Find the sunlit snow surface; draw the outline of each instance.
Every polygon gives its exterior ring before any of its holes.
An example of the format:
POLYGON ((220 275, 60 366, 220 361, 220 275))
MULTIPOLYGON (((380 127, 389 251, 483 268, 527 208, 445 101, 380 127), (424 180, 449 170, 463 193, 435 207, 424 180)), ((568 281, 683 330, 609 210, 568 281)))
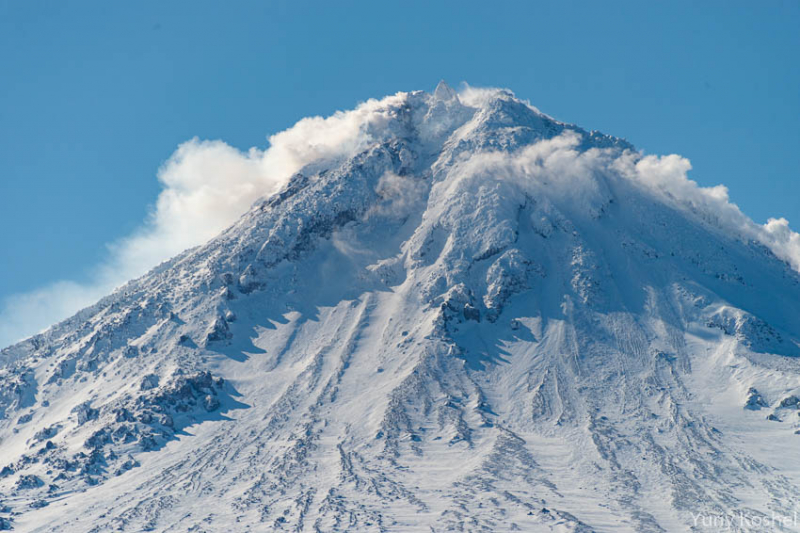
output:
POLYGON ((716 531, 722 519, 731 530, 800 529, 792 518, 800 492, 800 346, 800 282, 791 248, 730 205, 721 189, 700 189, 685 176, 689 164, 679 157, 644 157, 624 141, 557 122, 504 91, 469 91, 458 95, 442 84, 434 93, 404 93, 362 106, 354 154, 332 151, 297 173, 280 192, 255 204, 237 223, 207 244, 184 253, 49 331, 3 351, 0 379, 0 524, 22 531, 716 531))

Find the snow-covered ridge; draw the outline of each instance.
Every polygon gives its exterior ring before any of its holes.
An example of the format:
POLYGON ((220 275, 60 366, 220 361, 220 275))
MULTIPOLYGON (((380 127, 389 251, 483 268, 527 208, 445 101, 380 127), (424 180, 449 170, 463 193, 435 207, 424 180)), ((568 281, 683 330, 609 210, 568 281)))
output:
POLYGON ((504 90, 453 90, 441 83, 433 93, 401 93, 325 119, 308 119, 273 139, 273 148, 251 157, 286 182, 273 194, 268 190, 238 221, 204 245, 186 251, 49 331, 2 351, 0 378, 0 524, 35 531, 234 529, 314 531, 547 530, 650 531, 702 529, 696 517, 740 513, 757 517, 790 514, 800 490, 800 473, 773 458, 796 448, 800 423, 800 275, 797 271, 797 236, 781 221, 759 227, 728 202, 723 188, 702 189, 688 179, 686 159, 640 155, 625 141, 556 121, 504 90))

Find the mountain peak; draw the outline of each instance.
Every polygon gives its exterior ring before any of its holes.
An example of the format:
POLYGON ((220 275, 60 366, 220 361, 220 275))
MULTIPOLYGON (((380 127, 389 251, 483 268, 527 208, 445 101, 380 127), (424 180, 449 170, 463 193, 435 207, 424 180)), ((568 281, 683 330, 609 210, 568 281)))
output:
POLYGON ((458 98, 457 94, 444 80, 440 80, 435 89, 433 95, 434 99, 442 101, 450 101, 458 98))
POLYGON ((553 120, 502 89, 469 89, 457 94, 442 81, 433 93, 401 93, 325 119, 309 119, 272 138, 273 146, 258 164, 274 164, 290 175, 279 192, 265 196, 217 238, 185 252, 49 331, 2 351, 0 375, 0 437, 5 450, 0 465, 0 521, 33 531, 292 529, 296 531, 497 530, 690 529, 708 501, 723 514, 789 508, 800 494, 800 477, 781 465, 796 450, 800 388, 800 275, 787 264, 779 236, 755 225, 714 191, 702 189, 687 179, 688 162, 677 156, 643 156, 621 140, 553 120))

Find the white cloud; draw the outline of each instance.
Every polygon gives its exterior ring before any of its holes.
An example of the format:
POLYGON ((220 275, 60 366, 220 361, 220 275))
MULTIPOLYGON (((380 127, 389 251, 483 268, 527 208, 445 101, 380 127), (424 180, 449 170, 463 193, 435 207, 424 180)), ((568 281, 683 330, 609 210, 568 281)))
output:
POLYGON ((56 321, 69 316, 78 310, 96 301, 106 293, 101 282, 93 285, 76 283, 71 281, 59 281, 27 293, 11 295, 3 300, 0 312, 0 346, 5 346, 45 328, 56 321))
POLYGON ((767 223, 762 226, 762 241, 774 251, 774 253, 791 264, 796 270, 800 271, 800 234, 789 229, 789 222, 784 218, 770 218, 767 223))
POLYGON ((0 304, 0 348, 40 331, 93 303, 127 281, 142 275, 154 266, 186 249, 206 242, 235 221, 259 198, 276 192, 295 172, 314 162, 346 157, 372 142, 391 134, 387 126, 393 109, 404 97, 400 94, 379 100, 369 100, 351 111, 338 112, 327 118, 319 117, 304 118, 291 128, 269 137, 270 146, 265 151, 255 148, 242 152, 221 141, 202 141, 195 138, 182 144, 157 173, 163 188, 152 211, 139 229, 132 234, 109 245, 109 255, 106 261, 96 266, 90 283, 59 281, 30 292, 8 296, 0 304))

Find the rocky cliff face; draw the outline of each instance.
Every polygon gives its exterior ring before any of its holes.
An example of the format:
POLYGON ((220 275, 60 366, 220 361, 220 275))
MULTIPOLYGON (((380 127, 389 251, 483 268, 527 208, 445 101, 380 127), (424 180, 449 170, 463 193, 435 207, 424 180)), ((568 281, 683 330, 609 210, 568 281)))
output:
MULTIPOLYGON (((0 525, 27 531, 512 531, 669 531, 707 528, 706 517, 791 517, 800 491, 800 473, 787 464, 800 443, 800 363, 800 277, 777 246, 755 226, 730 221, 728 204, 686 180, 681 159, 644 157, 622 140, 557 122, 504 91, 474 91, 460 95, 441 84, 434 93, 402 93, 372 104, 361 120, 362 142, 354 156, 323 158, 294 175, 280 192, 260 201, 233 226, 204 246, 189 250, 47 332, 2 351, 0 377, 0 525)), ((749 521, 734 527, 757 530, 749 521)))

